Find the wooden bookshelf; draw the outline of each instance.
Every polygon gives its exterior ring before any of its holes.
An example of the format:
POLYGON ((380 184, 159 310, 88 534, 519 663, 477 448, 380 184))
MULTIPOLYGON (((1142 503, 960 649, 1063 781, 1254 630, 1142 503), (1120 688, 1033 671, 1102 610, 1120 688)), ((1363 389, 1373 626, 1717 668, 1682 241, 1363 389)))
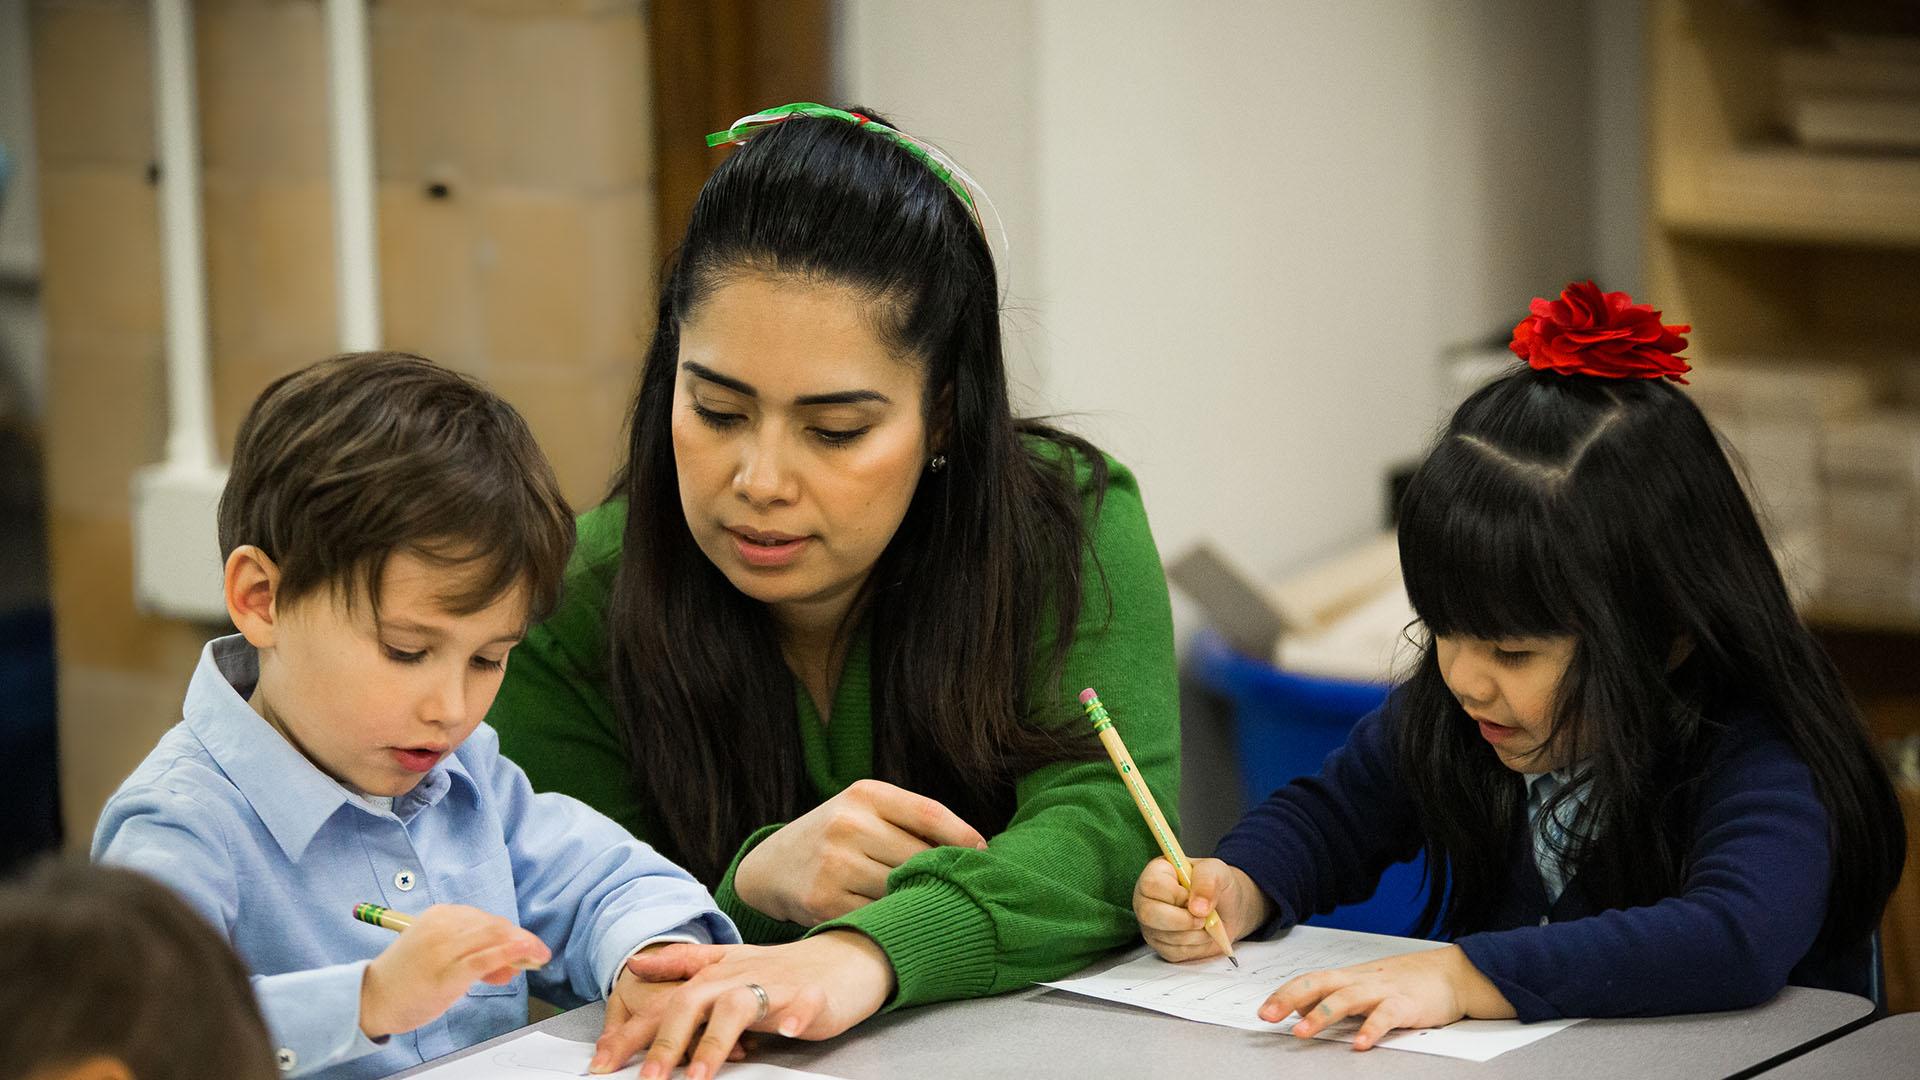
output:
MULTIPOLYGON (((1847 142, 1863 93, 1905 108, 1920 81, 1920 27, 1898 23, 1920 19, 1920 9, 1855 0, 1750 0, 1648 0, 1646 72, 1650 214, 1646 223, 1646 295, 1672 319, 1696 326, 1688 356, 1706 378, 1714 364, 1767 355, 1818 364, 1872 358, 1888 386, 1920 387, 1913 369, 1920 368, 1920 155, 1894 148, 1863 151, 1847 142), (1809 123, 1808 100, 1820 102, 1813 117, 1839 136, 1822 140, 1809 123)), ((1827 645, 1880 741, 1920 732, 1914 657, 1920 656, 1920 612, 1855 608, 1816 598, 1803 613, 1827 645)), ((1920 865, 1912 858, 1882 926, 1892 1010, 1920 1009, 1920 865)), ((1920 830, 1920 792, 1906 789, 1910 831, 1920 830)), ((1906 587, 1899 578, 1888 579, 1887 594, 1906 587)))
POLYGON ((1659 225, 1666 233, 1778 242, 1920 248, 1920 156, 1855 157, 1785 148, 1754 148, 1690 155, 1660 179, 1655 195, 1659 225))
MULTIPOLYGON (((1765 0, 1732 5, 1716 0, 1649 0, 1646 79, 1650 213, 1646 225, 1646 294, 1673 320, 1694 324, 1689 358, 1704 369, 1733 357, 1869 363, 1891 385, 1920 386, 1909 370, 1920 365, 1920 153, 1814 147, 1794 141, 1792 117, 1807 94, 1884 94, 1889 101, 1911 100, 1920 74, 1920 26, 1888 25, 1882 5, 1765 0)), ((1920 636, 1920 614, 1866 613, 1816 601, 1805 613, 1812 623, 1920 636)))

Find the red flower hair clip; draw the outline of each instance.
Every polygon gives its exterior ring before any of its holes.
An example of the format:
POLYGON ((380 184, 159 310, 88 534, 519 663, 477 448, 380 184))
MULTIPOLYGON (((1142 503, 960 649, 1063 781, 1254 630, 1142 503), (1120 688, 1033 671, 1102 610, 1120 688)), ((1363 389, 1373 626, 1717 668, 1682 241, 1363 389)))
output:
POLYGON ((1604 293, 1591 281, 1570 283, 1557 301, 1535 298, 1530 305, 1531 315, 1515 326, 1509 348, 1536 369, 1609 378, 1667 378, 1686 385, 1684 374, 1692 369, 1678 353, 1688 345, 1683 335, 1691 331, 1691 325, 1662 325, 1661 313, 1644 304, 1635 304, 1626 292, 1604 293))

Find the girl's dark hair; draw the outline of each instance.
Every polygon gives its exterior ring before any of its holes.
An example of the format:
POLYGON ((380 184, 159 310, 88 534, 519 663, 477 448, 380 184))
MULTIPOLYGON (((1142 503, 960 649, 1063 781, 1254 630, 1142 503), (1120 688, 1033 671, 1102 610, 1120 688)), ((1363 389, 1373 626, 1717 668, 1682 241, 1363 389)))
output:
POLYGON ((161 884, 130 870, 49 861, 0 886, 0 941, 6 942, 8 976, 0 981, 0 1016, 7 1018, 0 1039, 0 1077, 26 1077, 101 1056, 119 1059, 139 1080, 198 1080, 205 1077, 263 1080, 278 1076, 269 1038, 242 964, 213 927, 161 884))
POLYGON ((1074 459, 1092 471, 1091 490, 1105 489, 1105 459, 1086 441, 1012 414, 1002 356, 996 275, 988 243, 963 202, 926 165, 883 136, 834 119, 794 118, 758 134, 720 165, 703 189, 661 292, 657 325, 630 420, 630 451, 612 492, 626 502, 625 534, 608 610, 612 699, 627 737, 636 784, 668 794, 656 802, 668 852, 708 884, 718 882, 745 836, 762 825, 789 820, 815 805, 797 724, 795 690, 768 608, 737 590, 695 544, 681 510, 670 429, 681 326, 715 288, 743 275, 762 274, 848 289, 869 306, 873 327, 896 352, 923 366, 927 430, 942 436, 947 468, 923 475, 899 528, 872 570, 849 616, 871 626, 872 775, 941 801, 986 835, 1009 821, 1014 778, 1046 762, 1092 757, 1099 749, 1078 734, 1070 704, 1048 708, 1081 611, 1087 536, 1074 459))
POLYGON ((1783 735, 1806 763, 1828 812, 1833 874, 1821 941, 1838 946, 1872 931, 1900 873, 1906 840, 1895 794, 1833 665, 1799 618, 1752 509, 1712 429, 1685 393, 1662 380, 1614 380, 1519 369, 1468 397, 1412 480, 1402 501, 1399 547, 1408 595, 1430 638, 1405 688, 1396 753, 1426 831, 1427 865, 1434 878, 1424 921, 1453 934, 1483 927, 1506 883, 1523 786, 1486 745, 1441 677, 1431 636, 1499 638, 1572 635, 1576 647, 1556 696, 1545 759, 1587 762, 1591 786, 1562 853, 1596 901, 1608 907, 1640 906, 1676 894, 1685 880, 1693 808, 1714 743, 1727 725, 1766 723, 1783 735))

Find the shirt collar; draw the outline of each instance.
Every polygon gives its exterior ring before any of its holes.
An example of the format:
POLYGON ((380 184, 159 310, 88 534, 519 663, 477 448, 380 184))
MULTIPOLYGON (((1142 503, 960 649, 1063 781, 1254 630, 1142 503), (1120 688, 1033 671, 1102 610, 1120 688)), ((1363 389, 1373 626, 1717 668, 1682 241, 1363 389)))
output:
POLYGON ((411 791, 394 800, 392 811, 381 810, 319 769, 247 703, 259 679, 258 653, 240 634, 211 640, 204 648, 187 692, 184 710, 185 723, 253 809, 290 860, 298 861, 316 834, 343 807, 350 806, 364 813, 406 819, 439 802, 458 781, 477 798, 478 788, 462 761, 451 754, 411 791))
POLYGON ((1544 772, 1519 774, 1523 777, 1530 798, 1536 797, 1540 782, 1551 777, 1556 787, 1563 786, 1584 775, 1588 771, 1587 764, 1577 765, 1544 772))

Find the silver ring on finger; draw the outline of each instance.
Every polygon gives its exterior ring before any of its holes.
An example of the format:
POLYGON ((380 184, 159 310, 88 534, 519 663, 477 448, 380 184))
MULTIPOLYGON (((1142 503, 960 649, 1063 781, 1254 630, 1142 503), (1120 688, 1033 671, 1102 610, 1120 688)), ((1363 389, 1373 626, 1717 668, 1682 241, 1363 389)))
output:
POLYGON ((751 992, 757 1000, 757 1011, 752 1023, 756 1024, 766 1019, 770 1011, 770 998, 765 988, 756 983, 748 983, 745 988, 751 992))

